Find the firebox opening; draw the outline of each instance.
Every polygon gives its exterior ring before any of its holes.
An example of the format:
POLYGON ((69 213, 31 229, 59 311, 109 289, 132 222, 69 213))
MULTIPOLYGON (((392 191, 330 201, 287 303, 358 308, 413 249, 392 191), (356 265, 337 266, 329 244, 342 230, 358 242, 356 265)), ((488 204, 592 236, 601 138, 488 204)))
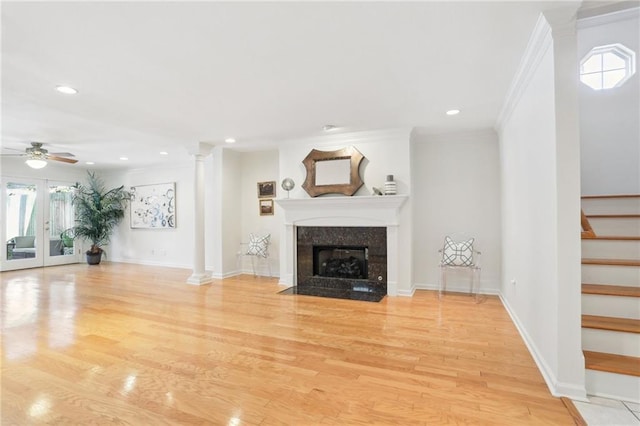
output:
POLYGON ((313 276, 355 279, 368 279, 368 247, 356 246, 313 246, 313 276))

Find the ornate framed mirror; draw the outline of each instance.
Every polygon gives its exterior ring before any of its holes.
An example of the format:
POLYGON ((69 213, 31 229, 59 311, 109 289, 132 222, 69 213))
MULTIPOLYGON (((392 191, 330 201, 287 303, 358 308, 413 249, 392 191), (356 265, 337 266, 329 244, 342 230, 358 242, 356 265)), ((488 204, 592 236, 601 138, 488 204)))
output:
POLYGON ((311 197, 332 193, 337 193, 351 196, 364 184, 359 174, 359 167, 364 157, 355 147, 352 146, 333 151, 321 151, 313 149, 305 158, 303 162, 307 172, 305 182, 301 185, 311 197))

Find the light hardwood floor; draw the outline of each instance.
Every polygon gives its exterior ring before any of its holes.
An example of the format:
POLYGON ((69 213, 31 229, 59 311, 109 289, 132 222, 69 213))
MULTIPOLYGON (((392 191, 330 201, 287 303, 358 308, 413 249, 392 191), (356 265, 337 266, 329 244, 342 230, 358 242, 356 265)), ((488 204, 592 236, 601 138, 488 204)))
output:
POLYGON ((418 291, 413 298, 389 297, 378 303, 276 294, 284 288, 272 279, 247 276, 223 280, 202 287, 186 285, 189 270, 111 263, 96 266, 74 265, 2 273, 2 425, 52 424, 207 425, 408 425, 485 424, 492 425, 551 424, 573 425, 573 420, 560 400, 551 396, 528 351, 498 298, 487 297, 478 305, 470 296, 448 294, 440 301, 434 292, 418 291))

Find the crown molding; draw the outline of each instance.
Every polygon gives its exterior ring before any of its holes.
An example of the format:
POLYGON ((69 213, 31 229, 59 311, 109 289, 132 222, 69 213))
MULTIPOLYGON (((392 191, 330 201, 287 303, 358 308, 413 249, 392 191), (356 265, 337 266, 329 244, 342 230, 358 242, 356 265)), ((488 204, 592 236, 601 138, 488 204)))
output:
POLYGON ((424 128, 415 127, 411 135, 411 143, 422 143, 426 141, 447 141, 453 139, 458 139, 463 140, 481 138, 493 138, 497 137, 495 128, 489 127, 481 128, 470 130, 460 130, 445 132, 439 132, 433 133, 424 128))
POLYGON ((636 1, 622 1, 620 2, 584 2, 582 7, 578 11, 578 19, 577 28, 579 29, 603 25, 629 19, 638 19, 640 16, 640 2, 636 1))
POLYGON ((293 139, 287 141, 283 141, 280 147, 285 147, 289 145, 307 145, 317 147, 328 147, 340 145, 350 145, 380 142, 388 142, 391 140, 404 140, 409 141, 411 136, 412 128, 399 128, 376 130, 372 130, 322 135, 321 136, 293 139))
POLYGON ((552 45, 552 28, 544 16, 540 14, 526 48, 515 75, 513 79, 495 125, 495 129, 499 133, 513 112, 529 84, 545 54, 552 45))

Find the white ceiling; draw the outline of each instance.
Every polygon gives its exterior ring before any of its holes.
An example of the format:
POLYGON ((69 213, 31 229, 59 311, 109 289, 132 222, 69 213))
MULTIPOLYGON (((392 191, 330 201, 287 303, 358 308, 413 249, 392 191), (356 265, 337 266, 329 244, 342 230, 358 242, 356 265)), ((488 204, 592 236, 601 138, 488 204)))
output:
POLYGON ((420 127, 423 132, 437 133, 492 127, 540 12, 558 6, 556 2, 315 2, 249 3, 189 2, 2 2, 2 147, 22 149, 32 140, 45 142, 50 151, 73 151, 81 163, 94 160, 99 168, 135 167, 187 157, 187 148, 201 142, 221 144, 226 137, 236 137, 238 150, 267 147, 292 138, 318 136, 324 124, 342 125, 344 131, 398 127, 420 127), (79 95, 62 95, 53 89, 62 84, 78 88, 79 95), (458 116, 445 116, 445 111, 456 107, 462 111, 458 116), (158 156, 160 150, 170 151, 169 159, 158 156), (130 157, 126 164, 118 158, 130 157))

